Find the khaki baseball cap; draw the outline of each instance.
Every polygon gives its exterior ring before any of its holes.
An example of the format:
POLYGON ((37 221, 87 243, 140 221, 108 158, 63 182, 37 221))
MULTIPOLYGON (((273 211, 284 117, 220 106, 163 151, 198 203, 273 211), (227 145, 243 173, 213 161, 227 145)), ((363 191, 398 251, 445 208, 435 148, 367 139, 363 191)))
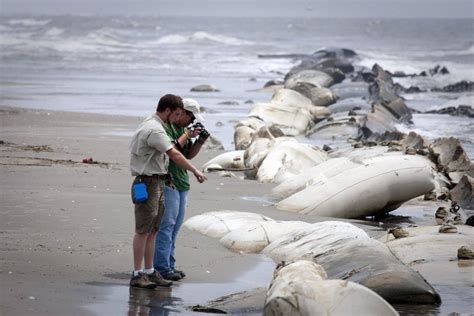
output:
POLYGON ((185 98, 181 101, 183 101, 184 109, 190 112, 192 112, 197 121, 203 122, 205 120, 204 119, 200 112, 200 106, 196 100, 189 98, 185 98))

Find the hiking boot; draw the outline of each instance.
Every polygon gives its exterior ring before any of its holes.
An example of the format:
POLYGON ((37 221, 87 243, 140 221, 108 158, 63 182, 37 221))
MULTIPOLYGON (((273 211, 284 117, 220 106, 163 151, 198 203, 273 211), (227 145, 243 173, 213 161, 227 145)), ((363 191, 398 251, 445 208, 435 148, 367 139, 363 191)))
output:
POLYGON ((133 276, 132 277, 130 281, 130 286, 132 287, 148 289, 152 289, 156 288, 157 284, 153 282, 150 281, 146 274, 142 273, 140 273, 136 276, 131 275, 133 276))
POLYGON ((186 276, 187 275, 183 272, 185 271, 174 269, 174 272, 180 274, 182 278, 185 278, 186 276))
POLYGON ((177 273, 172 270, 162 275, 164 279, 174 281, 178 281, 182 279, 182 278, 181 274, 177 273))
POLYGON ((159 272, 155 270, 152 274, 147 275, 148 279, 152 282, 156 284, 158 286, 164 287, 168 287, 172 285, 172 282, 166 280, 161 276, 159 272))

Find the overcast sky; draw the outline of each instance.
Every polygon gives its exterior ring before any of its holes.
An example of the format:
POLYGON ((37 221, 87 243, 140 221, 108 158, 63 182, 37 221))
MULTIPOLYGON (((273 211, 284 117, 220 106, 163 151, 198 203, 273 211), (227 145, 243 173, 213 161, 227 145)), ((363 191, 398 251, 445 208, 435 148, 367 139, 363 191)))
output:
POLYGON ((2 15, 21 14, 31 14, 35 15, 50 14, 68 14, 135 15, 227 16, 252 16, 256 17, 271 16, 286 16, 290 17, 299 16, 334 17, 391 17, 462 18, 473 18, 474 14, 473 6, 474 0, 160 0, 0 0, 0 10, 2 15))

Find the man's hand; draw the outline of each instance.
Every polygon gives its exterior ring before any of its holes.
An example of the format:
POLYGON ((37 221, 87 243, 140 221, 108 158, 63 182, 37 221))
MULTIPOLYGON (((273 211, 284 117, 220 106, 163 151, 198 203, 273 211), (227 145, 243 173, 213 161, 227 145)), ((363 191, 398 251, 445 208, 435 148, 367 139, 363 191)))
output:
POLYGON ((192 138, 194 138, 201 134, 202 130, 204 130, 204 126, 199 122, 194 123, 196 124, 191 125, 188 129, 189 132, 192 138))
POLYGON ((196 178, 199 183, 202 183, 207 180, 207 177, 201 172, 197 170, 196 169, 196 173, 195 171, 194 174, 196 178))

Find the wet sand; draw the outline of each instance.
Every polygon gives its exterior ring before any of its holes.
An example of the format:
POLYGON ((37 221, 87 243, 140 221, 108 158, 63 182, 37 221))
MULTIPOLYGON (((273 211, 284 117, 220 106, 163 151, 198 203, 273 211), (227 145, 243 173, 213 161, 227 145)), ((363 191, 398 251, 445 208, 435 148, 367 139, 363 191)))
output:
MULTIPOLYGON (((145 315, 157 313, 191 313, 189 306, 203 304, 218 297, 266 286, 270 280, 274 263, 264 256, 236 254, 225 249, 217 240, 206 237, 183 228, 178 241, 177 250, 178 266, 189 275, 170 289, 154 291, 130 290, 128 286, 132 265, 133 208, 129 196, 131 178, 128 167, 128 148, 129 136, 142 118, 0 107, 1 129, 0 157, 1 179, 1 214, 0 229, 2 238, 0 279, 1 285, 1 315, 103 315, 114 314, 145 315), (84 157, 92 157, 97 164, 82 164, 84 157)), ((326 219, 280 211, 261 199, 273 185, 210 174, 207 183, 199 184, 193 179, 186 218, 205 212, 227 209, 260 213, 275 219, 314 222, 326 219)), ((414 210, 415 217, 401 220, 421 224, 433 220, 433 203, 420 205, 420 201, 411 202, 396 212, 405 215, 407 210, 414 210)), ((228 308, 248 314, 259 314, 260 295, 251 300, 223 300, 228 308)), ((381 236, 385 232, 378 222, 352 221, 373 236, 381 236)), ((453 281, 448 284, 452 306, 460 303, 469 306, 465 295, 456 300, 457 292, 473 290, 464 288, 453 291, 453 281)), ((199 166, 220 152, 213 150, 203 150, 193 163, 199 166)), ((439 267, 428 268, 426 278, 431 282, 439 267)), ((445 283, 432 284, 440 293, 445 283)), ((442 310, 448 312, 463 310, 442 310)))
MULTIPOLYGON (((132 266, 133 207, 130 200, 129 191, 132 178, 129 173, 128 136, 138 125, 142 118, 0 107, 1 131, 0 157, 2 204, 0 227, 2 237, 0 281, 2 285, 1 298, 1 315, 89 315, 117 310, 128 311, 130 296, 128 285, 132 266), (92 157, 97 164, 82 164, 84 157, 92 157)), ((264 285, 268 282, 252 275, 243 281, 242 276, 256 268, 260 276, 260 262, 274 266, 268 258, 231 253, 215 240, 183 228, 178 241, 177 256, 179 267, 187 272, 187 278, 173 287, 171 296, 176 296, 181 310, 186 306, 224 295, 264 285)), ((271 188, 252 181, 243 181, 237 178, 223 178, 211 173, 206 184, 199 184, 193 179, 186 218, 203 212, 228 209, 263 213, 281 219, 300 218, 265 205, 258 198, 271 188)), ((199 166, 220 152, 204 149, 194 162, 199 166)), ((272 269, 268 269, 267 278, 271 276, 272 269)))

